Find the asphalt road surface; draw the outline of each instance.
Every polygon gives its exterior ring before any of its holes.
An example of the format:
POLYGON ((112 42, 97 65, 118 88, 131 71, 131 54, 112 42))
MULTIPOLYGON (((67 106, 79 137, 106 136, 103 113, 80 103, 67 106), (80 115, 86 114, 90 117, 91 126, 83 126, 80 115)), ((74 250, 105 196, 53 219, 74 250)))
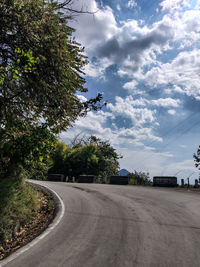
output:
POLYGON ((60 195, 65 205, 65 213, 63 218, 56 228, 36 245, 5 266, 12 267, 59 267, 63 266, 68 267, 117 267, 148 266, 157 267, 161 266, 200 267, 200 194, 191 192, 182 192, 172 189, 144 187, 109 185, 87 184, 72 184, 64 183, 46 182, 46 184, 60 195))

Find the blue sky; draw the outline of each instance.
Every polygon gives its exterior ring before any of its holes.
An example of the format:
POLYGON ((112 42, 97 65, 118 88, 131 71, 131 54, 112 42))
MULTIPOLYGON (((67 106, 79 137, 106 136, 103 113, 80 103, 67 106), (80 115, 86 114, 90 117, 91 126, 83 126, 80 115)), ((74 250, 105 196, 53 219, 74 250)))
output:
POLYGON ((74 7, 96 12, 92 15, 78 15, 71 25, 76 29, 75 37, 85 48, 85 52, 90 62, 85 69, 88 92, 82 99, 88 98, 101 92, 108 103, 104 109, 95 113, 91 112, 84 118, 77 121, 72 129, 62 133, 61 139, 68 143, 78 132, 85 136, 93 134, 109 141, 124 158, 120 161, 120 167, 131 171, 135 170, 149 172, 151 177, 155 175, 174 175, 178 172, 178 178, 185 178, 195 172, 191 177, 191 181, 198 176, 198 172, 194 166, 193 155, 200 144, 200 52, 200 0, 166 0, 160 1, 154 0, 150 1, 144 0, 80 0, 74 2, 74 7))

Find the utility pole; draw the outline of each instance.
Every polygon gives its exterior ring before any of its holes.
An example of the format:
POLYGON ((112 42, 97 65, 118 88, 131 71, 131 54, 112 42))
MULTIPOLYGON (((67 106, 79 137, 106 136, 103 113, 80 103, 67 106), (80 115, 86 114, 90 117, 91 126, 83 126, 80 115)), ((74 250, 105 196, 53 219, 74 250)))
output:
POLYGON ((194 171, 188 176, 187 181, 188 179, 188 192, 189 190, 190 184, 189 181, 189 177, 190 179, 191 175, 192 177, 195 172, 194 171))

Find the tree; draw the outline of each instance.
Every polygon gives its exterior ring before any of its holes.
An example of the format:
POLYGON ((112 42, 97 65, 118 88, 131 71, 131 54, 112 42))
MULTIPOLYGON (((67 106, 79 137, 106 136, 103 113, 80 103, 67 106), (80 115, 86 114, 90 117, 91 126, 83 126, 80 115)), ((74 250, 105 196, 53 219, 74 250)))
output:
POLYGON ((83 55, 83 48, 74 41, 71 37, 73 29, 67 26, 67 18, 63 13, 59 11, 59 4, 53 1, 49 1, 39 0, 35 1, 27 0, 24 1, 14 0, 0 2, 0 21, 1 25, 0 42, 1 73, 0 110, 0 120, 2 124, 6 124, 11 121, 18 119, 23 120, 35 121, 40 118, 43 118, 50 128, 59 131, 64 129, 68 126, 80 116, 85 115, 88 109, 95 108, 94 103, 101 99, 100 95, 95 99, 82 103, 76 95, 77 91, 83 93, 88 91, 84 86, 85 80, 82 76, 83 73, 82 68, 87 63, 87 59, 83 55))
POLYGON ((65 173, 65 160, 68 149, 67 145, 63 142, 57 141, 55 145, 55 149, 54 150, 52 154, 51 152, 51 161, 49 169, 49 173, 54 173, 61 174, 65 173))
POLYGON ((133 173, 129 173, 128 176, 130 178, 130 182, 131 184, 140 185, 150 185, 151 183, 151 182, 149 178, 149 173, 141 172, 134 171, 133 173))
MULTIPOLYGON (((14 170, 21 163, 25 167, 25 156, 30 160, 33 160, 34 141, 40 150, 41 135, 47 139, 42 139, 46 147, 50 146, 48 141, 53 139, 55 135, 68 127, 80 116, 85 116, 89 110, 101 108, 99 102, 103 97, 99 94, 95 99, 90 99, 84 103, 79 100, 77 93, 84 93, 88 91, 84 86, 85 81, 82 69, 87 62, 87 58, 83 54, 84 50, 72 37, 73 29, 66 24, 70 18, 69 13, 65 14, 60 8, 67 8, 70 13, 70 7, 66 7, 71 1, 66 1, 62 4, 49 0, 4 0, 0 2, 0 22, 1 26, 0 35, 0 170, 8 170, 8 172, 1 171, 0 176, 4 176, 9 174, 9 170, 14 170), (39 131, 38 138, 35 132, 39 131), (18 153, 20 156, 18 161, 18 153)), ((44 149, 39 152, 45 152, 44 149)), ((38 160, 37 156, 34 160, 38 160)))
POLYGON ((73 142, 73 147, 67 147, 64 154, 60 146, 62 145, 59 142, 55 151, 52 157, 53 162, 52 166, 48 172, 53 172, 62 173, 69 176, 73 176, 77 177, 82 174, 90 174, 102 177, 118 174, 117 173, 119 169, 119 164, 118 160, 121 156, 118 155, 113 147, 109 143, 108 141, 104 141, 94 136, 89 137, 91 138, 86 139, 82 138, 77 140, 77 144, 73 142))
POLYGON ((49 155, 54 147, 56 139, 54 135, 47 128, 43 126, 32 126, 24 124, 20 124, 17 122, 13 124, 11 129, 10 127, 10 132, 1 135, 0 144, 0 178, 13 177, 21 178, 21 170, 23 174, 32 178, 36 171, 39 176, 42 176, 42 170, 48 171, 45 166, 49 159, 49 155))
POLYGON ((98 159, 96 156, 97 149, 98 148, 93 145, 85 145, 77 147, 70 149, 67 154, 64 162, 65 170, 65 174, 70 175, 68 176, 73 176, 77 177, 82 174, 90 174, 97 175, 98 159))
POLYGON ((119 170, 119 164, 118 160, 123 157, 119 155, 118 155, 115 150, 110 144, 109 141, 104 141, 99 138, 98 138, 95 136, 91 136, 88 140, 89 143, 92 144, 96 145, 98 148, 97 154, 98 162, 98 174, 99 176, 108 177, 112 175, 117 175, 117 174, 119 170))
POLYGON ((197 150, 197 151, 196 155, 194 152, 193 156, 195 163, 195 167, 199 169, 200 171, 200 145, 197 150))

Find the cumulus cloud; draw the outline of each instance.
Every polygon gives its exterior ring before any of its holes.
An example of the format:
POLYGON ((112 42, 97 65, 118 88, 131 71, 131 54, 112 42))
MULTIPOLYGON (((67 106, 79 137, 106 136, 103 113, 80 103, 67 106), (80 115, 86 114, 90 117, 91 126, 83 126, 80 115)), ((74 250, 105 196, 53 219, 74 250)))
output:
MULTIPOLYGON (((142 27, 140 21, 133 20, 121 21, 121 24, 117 24, 113 11, 110 7, 106 6, 100 9, 95 0, 90 0, 87 4, 89 11, 93 12, 98 11, 93 15, 80 15, 77 19, 77 21, 73 21, 71 26, 76 28, 75 36, 80 43, 84 46, 86 46, 86 53, 89 57, 91 66, 86 67, 86 74, 96 77, 106 69, 109 65, 116 64, 120 65, 121 70, 125 69, 125 74, 129 71, 137 71, 141 67, 152 62, 155 55, 155 51, 159 52, 163 47, 167 46, 169 41, 173 38, 173 31, 169 21, 164 20, 159 23, 155 23, 153 27, 143 26, 142 27), (92 57, 96 57, 96 62, 92 62, 92 57)), ((130 7, 136 6, 136 2, 131 0, 126 4, 130 7)), ((80 7, 84 4, 83 0, 78 2, 80 7)))
POLYGON ((138 70, 141 66, 145 65, 147 61, 151 62, 154 55, 154 51, 158 50, 166 44, 172 38, 173 34, 170 26, 164 23, 160 24, 156 24, 153 29, 149 29, 146 27, 142 28, 136 23, 124 22, 123 26, 119 29, 117 34, 116 34, 98 47, 97 54, 99 58, 108 58, 112 64, 118 64, 123 68, 133 72, 138 70), (131 28, 132 27, 131 31, 127 31, 131 28), (144 53, 147 51, 148 55, 144 53))
POLYGON ((200 50, 195 49, 191 51, 184 51, 179 53, 171 62, 165 63, 160 63, 158 67, 154 67, 146 73, 140 75, 140 80, 142 80, 147 86, 157 88, 155 87, 174 85, 168 92, 174 92, 182 94, 186 94, 188 96, 192 96, 199 100, 200 98, 199 72, 200 68, 200 50))
POLYGON ((98 78, 104 78, 104 76, 106 68, 110 66, 110 63, 108 59, 99 60, 98 58, 95 58, 95 60, 91 60, 89 64, 85 66, 84 71, 86 75, 91 77, 98 78))
POLYGON ((137 128, 133 127, 131 128, 124 128, 120 129, 119 134, 118 132, 118 137, 121 138, 132 140, 142 141, 147 140, 151 140, 159 142, 163 141, 162 140, 162 138, 154 135, 153 132, 152 128, 137 128))
POLYGON ((121 8, 119 4, 117 4, 116 8, 119 12, 121 9, 121 8))
POLYGON ((190 1, 186 0, 163 0, 160 4, 160 5, 162 8, 162 10, 169 10, 173 11, 178 9, 178 10, 183 8, 184 7, 189 7, 190 5, 190 1))
POLYGON ((135 126, 141 126, 145 124, 146 123, 152 123, 156 121, 155 116, 154 116, 156 112, 155 110, 151 110, 145 107, 144 108, 138 107, 135 106, 137 105, 136 103, 132 97, 133 96, 129 96, 124 99, 120 97, 116 97, 116 103, 114 104, 109 103, 107 106, 108 109, 112 112, 113 116, 121 116, 122 118, 124 117, 130 119, 135 126))
POLYGON ((128 9, 129 8, 133 8, 137 6, 137 5, 136 1, 132 0, 129 0, 127 4, 128 9))
MULTIPOLYGON (((132 95, 129 95, 131 96, 127 96, 123 101, 121 97, 116 97, 116 102, 118 105, 122 105, 126 102, 127 103, 126 106, 129 106, 127 105, 134 107, 143 106, 147 107, 148 106, 154 106, 167 108, 170 107, 176 108, 179 107, 180 103, 181 103, 180 99, 169 98, 162 98, 149 100, 145 98, 139 97, 141 98, 133 99, 132 95)), ((114 105, 110 104, 109 103, 108 108, 109 108, 114 105)))
POLYGON ((96 46, 98 44, 112 37, 116 33, 117 29, 117 24, 114 16, 113 11, 110 7, 106 6, 100 9, 96 1, 92 0, 87 0, 87 2, 82 0, 80 1, 75 1, 75 7, 73 8, 79 9, 83 6, 85 6, 84 10, 87 10, 95 13, 90 15, 88 14, 80 14, 76 20, 71 20, 71 26, 75 28, 76 30, 74 34, 77 40, 80 41, 83 46, 86 46, 88 54, 90 49, 93 50, 96 46))
POLYGON ((77 95, 77 96, 81 102, 86 102, 87 100, 87 98, 85 96, 81 95, 77 95))
POLYGON ((73 1, 74 5, 73 8, 77 10, 81 10, 82 9, 86 11, 93 12, 93 14, 81 14, 74 20, 70 21, 70 26, 75 28, 74 35, 76 39, 81 45, 85 47, 85 53, 87 57, 88 55, 89 60, 89 64, 85 67, 84 71, 88 76, 95 77, 102 77, 106 68, 110 65, 109 60, 105 58, 101 60, 94 56, 97 54, 95 53, 96 47, 105 42, 114 36, 118 30, 117 23, 112 9, 108 6, 100 7, 95 0, 82 0, 78 1, 73 1))
POLYGON ((172 90, 175 92, 182 93, 184 93, 184 91, 180 86, 174 85, 172 90))
POLYGON ((62 139, 67 140, 73 139, 74 136, 80 133, 84 133, 82 134, 88 136, 92 135, 96 135, 100 137, 106 136, 107 140, 111 138, 111 135, 113 138, 114 133, 112 133, 111 129, 105 125, 108 118, 108 117, 112 116, 112 114, 101 111, 99 111, 99 112, 95 114, 94 112, 89 112, 86 117, 78 119, 74 124, 73 127, 68 129, 67 132, 64 132, 60 135, 62 139))
POLYGON ((82 132, 86 135, 94 134, 103 139, 107 139, 111 141, 111 143, 120 146, 125 146, 129 145, 138 146, 143 146, 144 148, 143 142, 146 140, 150 140, 156 142, 161 142, 162 138, 158 136, 154 133, 154 127, 157 127, 158 124, 156 120, 156 111, 147 108, 146 105, 150 103, 148 100, 143 98, 137 99, 133 99, 133 96, 129 96, 124 99, 120 97, 116 97, 116 101, 114 104, 110 103, 107 104, 107 111, 89 112, 85 118, 81 118, 75 122, 74 127, 68 130, 67 133, 63 133, 61 137, 64 139, 66 139, 79 133, 82 132), (119 117, 121 122, 124 119, 129 119, 130 123, 126 126, 120 126, 122 125, 115 120, 119 117))
MULTIPOLYGON (((98 11, 93 15, 80 15, 72 23, 76 29, 75 35, 77 40, 86 47, 86 54, 89 58, 90 64, 86 66, 85 71, 88 76, 100 78, 107 74, 108 67, 114 64, 117 65, 117 77, 123 83, 120 94, 127 97, 116 97, 114 103, 109 103, 105 112, 89 113, 86 118, 82 118, 76 122, 74 128, 65 133, 63 138, 67 138, 71 135, 81 132, 88 135, 94 134, 103 139, 108 139, 126 156, 122 166, 131 170, 131 165, 135 168, 155 170, 156 174, 162 174, 166 159, 172 158, 172 153, 156 153, 154 148, 144 146, 147 140, 158 142, 163 141, 159 134, 159 113, 155 110, 165 109, 164 115, 172 120, 176 120, 177 109, 181 109, 186 97, 193 97, 200 101, 199 71, 200 67, 200 52, 199 48, 200 32, 200 5, 198 0, 194 9, 189 6, 192 1, 184 0, 162 0, 158 9, 160 12, 152 26, 139 19, 137 20, 132 19, 120 21, 120 15, 125 8, 136 8, 136 1, 131 0, 116 6, 114 10, 102 3, 100 7, 95 0, 79 0, 74 2, 80 7, 84 6, 90 11, 98 11), (135 159, 139 159, 141 164, 137 163, 135 159), (145 156, 150 160, 143 160, 145 156), (139 145, 140 149, 136 150, 139 145)), ((178 165, 181 168, 191 169, 192 162, 186 161, 178 165)), ((177 171, 177 163, 169 166, 168 175, 173 174, 177 171)), ((108 89, 113 92, 113 98, 117 95, 111 85, 108 89)), ((110 78, 106 76, 103 82, 110 78)))
POLYGON ((129 90, 134 90, 135 88, 138 84, 139 83, 135 80, 131 80, 133 81, 128 82, 123 85, 123 88, 129 90))
POLYGON ((179 99, 167 98, 159 98, 161 99, 152 100, 151 103, 153 105, 163 107, 178 107, 180 103, 180 100, 179 99))
POLYGON ((170 109, 169 111, 168 109, 168 114, 172 115, 176 114, 176 111, 174 109, 170 109))
MULTIPOLYGON (((140 72, 143 67, 153 65, 159 68, 159 61, 157 61, 157 56, 165 51, 173 49, 172 42, 179 42, 179 49, 195 46, 200 37, 200 11, 198 8, 194 9, 187 9, 182 11, 179 7, 188 7, 189 0, 165 0, 160 3, 163 11, 171 10, 171 13, 167 13, 161 20, 154 23, 151 27, 132 19, 119 22, 122 24, 117 24, 114 12, 110 7, 106 6, 100 8, 95 0, 90 0, 86 1, 82 0, 74 2, 81 7, 84 5, 88 6, 89 11, 99 11, 92 15, 80 15, 76 22, 72 22, 75 26, 76 30, 75 34, 78 40, 87 47, 86 52, 90 59, 90 63, 85 70, 87 75, 94 77, 99 77, 103 75, 107 67, 116 63, 119 67, 118 75, 123 76, 127 75, 132 76, 134 72, 140 72)), ((126 4, 130 6, 135 6, 135 1, 131 0, 126 4)), ((158 74, 154 77, 160 78, 158 74)), ((152 85, 156 84, 156 80, 152 85)), ((165 80, 163 76, 161 78, 165 80)))
POLYGON ((115 114, 111 112, 104 112, 100 111, 96 113, 90 112, 88 113, 87 117, 78 119, 73 127, 64 132, 60 135, 61 139, 65 140, 68 144, 70 139, 71 141, 76 135, 81 133, 84 136, 96 135, 96 136, 101 138, 101 139, 105 140, 105 139, 110 141, 112 145, 119 146, 140 146, 144 147, 143 142, 146 140, 151 140, 155 142, 161 142, 163 139, 155 135, 151 127, 145 127, 143 128, 134 126, 126 128, 124 127, 119 127, 114 123, 112 123, 112 128, 108 122, 109 118, 112 122, 115 118, 115 114))
MULTIPOLYGON (((146 140, 151 140, 157 142, 161 142, 162 138, 154 134, 154 128, 158 126, 158 123, 156 117, 156 110, 154 109, 148 108, 148 106, 177 107, 179 103, 179 100, 174 100, 170 98, 154 100, 153 101, 143 98, 134 99, 132 96, 128 96, 124 99, 121 97, 116 97, 115 103, 107 103, 107 111, 98 111, 97 113, 91 112, 88 113, 87 117, 81 118, 74 124, 74 128, 68 130, 67 134, 62 135, 62 138, 67 138, 72 132, 74 136, 75 135, 83 131, 87 136, 93 134, 99 137, 104 139, 105 137, 110 140, 114 144, 120 145, 124 145, 131 144, 137 146, 143 146, 143 142, 146 140), (122 122, 123 119, 129 119, 130 123, 126 126, 121 127, 120 124, 116 124, 115 121, 119 116, 122 122)), ((79 96, 80 99, 85 100, 85 97, 79 96)))

